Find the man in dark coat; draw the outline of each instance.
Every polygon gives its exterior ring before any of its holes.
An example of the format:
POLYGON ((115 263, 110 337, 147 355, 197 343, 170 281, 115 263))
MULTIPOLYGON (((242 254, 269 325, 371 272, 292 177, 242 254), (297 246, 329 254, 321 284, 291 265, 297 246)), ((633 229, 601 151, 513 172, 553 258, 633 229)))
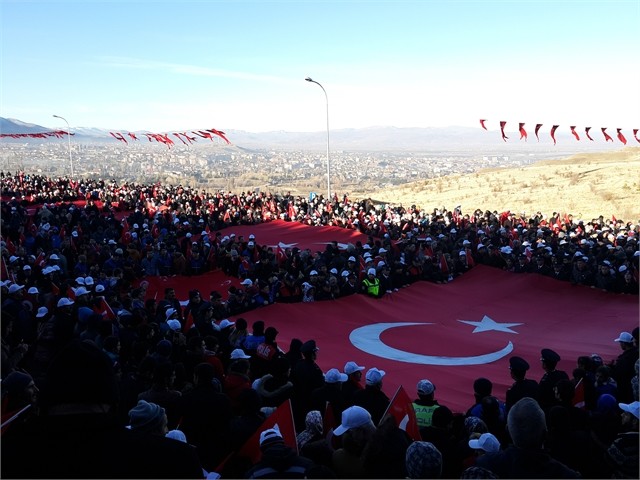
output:
POLYGON ((509 359, 509 366, 511 377, 514 381, 512 385, 506 392, 506 406, 507 412, 519 399, 526 397, 537 399, 539 384, 534 380, 525 378, 530 366, 527 361, 522 358, 517 356, 514 356, 509 359))
POLYGON ((325 382, 323 386, 316 389, 312 392, 310 409, 320 411, 326 423, 325 413, 328 408, 331 408, 334 422, 333 427, 338 427, 342 412, 347 407, 342 392, 342 388, 348 377, 347 375, 338 371, 338 369, 332 368, 325 375, 325 382))
POLYGON ((556 365, 562 359, 556 352, 550 349, 541 349, 541 359, 542 367, 545 372, 539 383, 538 394, 537 400, 541 407, 545 411, 555 404, 555 395, 554 388, 558 381, 563 380, 568 380, 569 378, 566 372, 560 370, 556 370, 556 365))
POLYGON ((213 366, 208 363, 201 363, 195 367, 194 374, 195 386, 193 390, 183 395, 179 402, 179 412, 182 419, 180 428, 184 433, 189 443, 197 447, 203 467, 208 471, 213 470, 225 457, 229 452, 228 440, 230 429, 230 423, 233 416, 230 399, 219 391, 214 384, 215 371, 213 366))
POLYGON ((304 359, 296 363, 291 373, 291 381, 294 386, 294 394, 292 400, 292 407, 297 432, 304 430, 306 413, 310 410, 311 395, 314 390, 324 385, 324 376, 322 371, 316 362, 318 349, 315 340, 309 340, 302 345, 301 352, 304 359))
POLYGON ((633 344, 634 340, 632 334, 625 332, 621 332, 619 336, 615 341, 619 343, 622 352, 615 361, 612 366, 612 372, 611 376, 616 380, 618 391, 617 397, 620 402, 625 403, 629 403, 634 400, 632 392, 631 380, 635 375, 635 364, 639 357, 639 353, 638 348, 633 344))
POLYGON ((389 405, 390 401, 389 397, 382 391, 382 382, 385 372, 374 367, 367 371, 365 388, 353 395, 353 399, 354 405, 359 406, 367 410, 371 415, 374 425, 378 425, 389 405))
POLYGON ((2 438, 2 478, 142 478, 202 478, 203 473, 195 448, 190 445, 167 438, 163 435, 127 429, 119 421, 115 413, 118 402, 118 391, 116 377, 107 355, 92 343, 75 340, 65 346, 52 362, 42 385, 40 400, 42 414, 10 431, 2 438))

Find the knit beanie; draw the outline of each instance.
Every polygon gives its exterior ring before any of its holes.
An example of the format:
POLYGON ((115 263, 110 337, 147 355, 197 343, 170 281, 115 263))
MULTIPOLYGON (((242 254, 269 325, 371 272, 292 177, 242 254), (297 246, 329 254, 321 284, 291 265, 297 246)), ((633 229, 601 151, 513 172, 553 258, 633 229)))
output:
POLYGON ((129 411, 130 428, 133 430, 151 432, 161 426, 165 416, 165 409, 154 403, 148 402, 144 400, 139 400, 137 405, 129 411))

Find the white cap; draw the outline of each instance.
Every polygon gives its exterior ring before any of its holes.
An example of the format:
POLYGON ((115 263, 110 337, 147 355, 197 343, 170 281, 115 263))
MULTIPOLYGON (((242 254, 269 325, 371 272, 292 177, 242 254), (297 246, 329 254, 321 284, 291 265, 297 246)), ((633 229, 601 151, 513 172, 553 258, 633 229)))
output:
POLYGON ((230 357, 231 360, 242 359, 248 359, 252 358, 250 356, 245 354, 245 352, 241 349, 239 348, 232 351, 230 357))
POLYGON ((168 320, 178 311, 174 308, 168 308, 165 313, 165 319, 168 320))
POLYGON ((333 368, 326 372, 324 379, 326 383, 340 383, 344 382, 348 380, 348 376, 345 374, 338 371, 340 370, 333 368))
POLYGON ((369 268, 367 272, 368 275, 376 275, 376 270, 373 268, 369 268))
POLYGON ((247 278, 241 282, 241 285, 248 286, 254 285, 253 284, 252 280, 247 278))
POLYGON ((633 337, 630 333, 626 332, 621 332, 618 338, 614 340, 615 342, 632 343, 633 343, 633 337))
POLYGON ((12 294, 17 292, 23 289, 24 287, 24 285, 13 284, 9 287, 8 292, 10 294, 12 294))
POLYGON ((63 307, 70 306, 74 304, 74 301, 66 297, 62 297, 57 303, 57 307, 63 307))
POLYGON ((363 366, 359 366, 356 362, 352 361, 350 361, 345 364, 344 369, 344 373, 348 375, 349 375, 357 371, 361 371, 365 369, 365 367, 363 366))
POLYGON ((166 321, 171 330, 175 331, 179 331, 181 327, 181 324, 179 320, 175 319, 170 319, 166 321))
POLYGON ((36 316, 37 318, 41 318, 47 315, 48 313, 48 308, 43 306, 38 309, 36 316))
POLYGON ((366 374, 366 384, 369 385, 375 385, 381 382, 385 374, 385 371, 381 370, 376 369, 378 368, 372 367, 374 368, 369 369, 366 374))
POLYGON ((267 442, 274 441, 278 441, 280 442, 284 440, 281 433, 276 423, 274 427, 263 431, 260 435, 260 441, 259 443, 261 447, 267 442))
POLYGON ((369 423, 372 421, 370 413, 365 409, 359 406, 352 406, 342 411, 342 423, 334 430, 334 435, 340 436, 348 430, 354 428, 360 427, 369 423))
POLYGON ((220 322, 219 327, 222 329, 226 328, 235 324, 235 322, 231 322, 231 321, 227 319, 224 319, 220 322))
POLYGON ((497 438, 493 434, 489 433, 484 433, 477 439, 468 440, 468 444, 470 448, 478 450, 483 450, 489 453, 500 452, 500 444, 497 438))
POLYGON ((39 294, 39 289, 38 291, 37 287, 30 287, 27 293, 30 294, 39 294))
POLYGON ((86 289, 86 288, 81 286, 73 290, 76 296, 77 297, 91 293, 86 289))

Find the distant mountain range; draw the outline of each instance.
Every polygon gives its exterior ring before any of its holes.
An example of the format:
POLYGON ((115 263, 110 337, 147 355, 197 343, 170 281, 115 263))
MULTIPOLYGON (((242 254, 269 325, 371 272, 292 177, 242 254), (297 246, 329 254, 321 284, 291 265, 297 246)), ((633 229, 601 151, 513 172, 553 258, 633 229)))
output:
MULTIPOLYGON (((567 132, 558 131, 556 135, 557 145, 553 145, 546 132, 541 137, 541 142, 537 142, 532 131, 528 142, 520 141, 517 132, 508 133, 510 140, 503 142, 498 131, 486 131, 480 128, 454 126, 448 127, 410 128, 385 127, 381 126, 356 129, 342 129, 330 130, 330 151, 427 152, 440 151, 457 152, 484 152, 488 154, 537 153, 548 150, 555 150, 559 154, 583 151, 616 150, 623 146, 618 142, 608 143, 603 141, 585 142, 576 142, 567 128, 567 132)), ((327 131, 315 132, 296 132, 278 131, 255 133, 238 130, 225 130, 226 135, 233 145, 241 149, 326 151, 327 131)), ((109 130, 92 127, 73 127, 73 142, 84 143, 103 143, 114 144, 119 142, 109 134, 109 130)), ((23 133, 37 133, 60 129, 59 124, 55 128, 43 126, 14 119, 0 117, 0 133, 6 134, 23 133)), ((29 138, 13 139, 5 137, 0 142, 42 142, 42 139, 33 139, 29 138)), ((53 142, 67 141, 63 139, 50 138, 46 140, 53 142)), ((198 145, 204 144, 204 139, 199 139, 198 145)))

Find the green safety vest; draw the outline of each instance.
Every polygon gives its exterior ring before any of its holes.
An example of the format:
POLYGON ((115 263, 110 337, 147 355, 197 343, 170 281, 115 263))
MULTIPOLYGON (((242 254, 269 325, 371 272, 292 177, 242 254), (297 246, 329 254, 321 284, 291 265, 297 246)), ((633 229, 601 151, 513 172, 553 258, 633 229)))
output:
POLYGON ((426 406, 413 403, 412 405, 414 409, 416 415, 417 423, 419 428, 431 426, 432 424, 432 417, 435 410, 441 406, 437 404, 430 406, 426 406))
POLYGON ((363 284, 365 285, 367 294, 373 296, 378 296, 379 292, 380 284, 380 280, 376 277, 373 282, 367 278, 363 280, 363 284))

